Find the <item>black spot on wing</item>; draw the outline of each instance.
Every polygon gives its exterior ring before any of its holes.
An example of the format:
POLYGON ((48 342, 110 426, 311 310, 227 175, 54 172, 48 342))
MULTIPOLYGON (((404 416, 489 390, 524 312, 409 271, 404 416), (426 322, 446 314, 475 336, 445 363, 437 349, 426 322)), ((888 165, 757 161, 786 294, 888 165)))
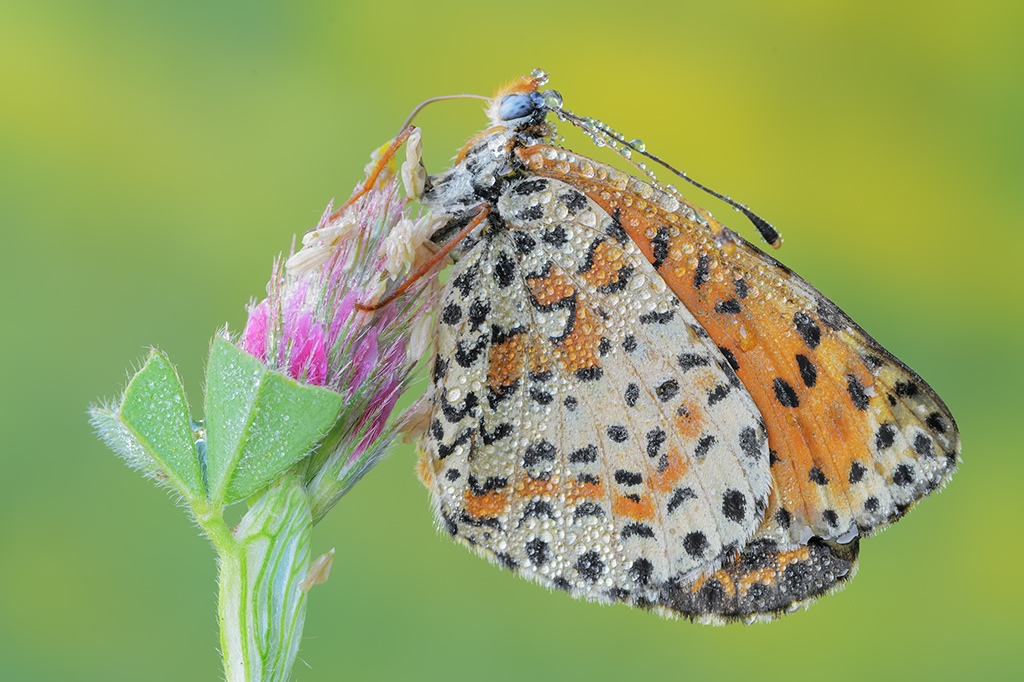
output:
POLYGON ((531 387, 529 391, 529 395, 532 400, 540 405, 547 405, 551 403, 553 399, 553 395, 536 387, 531 387))
POLYGON ((701 460, 705 456, 716 441, 716 439, 714 435, 709 434, 702 437, 697 444, 694 451, 694 456, 697 460, 701 460))
POLYGON ((523 457, 523 465, 531 468, 542 461, 552 461, 556 458, 557 451, 554 445, 548 441, 541 440, 529 445, 526 450, 523 457))
POLYGON ((630 537, 634 536, 646 538, 653 538, 655 535, 654 530, 647 524, 637 522, 626 524, 621 532, 622 539, 627 539, 630 537))
POLYGON ((893 424, 887 423, 883 423, 879 428, 876 434, 875 442, 876 448, 879 451, 885 450, 893 445, 897 431, 893 424))
POLYGON ((926 456, 933 456, 935 455, 932 438, 923 433, 918 433, 914 440, 914 448, 917 453, 926 456))
POLYGON ((686 487, 682 488, 679 488, 674 491, 667 505, 667 512, 670 513, 672 512, 686 501, 692 499, 698 499, 696 494, 690 487, 686 487))
POLYGON ((709 546, 705 533, 698 531, 693 531, 685 536, 683 540, 683 548, 692 559, 699 559, 703 558, 709 546))
POLYGON ((540 566, 548 562, 550 555, 549 544, 538 538, 534 538, 527 542, 525 547, 527 556, 534 566, 540 566))
POLYGON ((693 283, 694 288, 698 289, 710 278, 709 265, 709 257, 705 254, 701 254, 698 259, 698 263, 694 274, 693 283))
POLYGON ((575 374, 576 378, 582 381, 598 381, 603 375, 603 370, 600 366, 596 366, 584 367, 576 370, 575 374))
POLYGON ((667 433, 659 427, 657 427, 646 434, 647 445, 646 452, 649 457, 654 458, 659 456, 661 447, 667 439, 667 433))
POLYGON ((708 366, 710 363, 710 359, 706 356, 693 353, 683 353, 676 357, 681 368, 684 372, 693 368, 703 366, 708 366))
POLYGON ((604 510, 598 505, 589 501, 584 501, 575 508, 574 513, 574 518, 593 517, 604 517, 604 510))
POLYGON ((744 521, 746 512, 746 498, 741 491, 730 489, 723 493, 722 512, 725 517, 737 523, 741 523, 744 521))
POLYGON ((519 183, 510 193, 514 195, 528 195, 538 193, 547 188, 549 182, 545 179, 538 179, 534 180, 529 180, 519 183))
POLYGON ((596 251, 605 240, 605 237, 601 236, 594 239, 590 244, 581 265, 577 269, 577 274, 584 274, 588 272, 593 268, 596 251))
POLYGON ((670 379, 659 385, 656 389, 656 395, 660 402, 666 402, 675 397, 678 393, 680 388, 678 382, 673 379, 670 379))
POLYGON ((486 322, 488 316, 491 310, 490 304, 485 301, 479 300, 474 300, 470 306, 468 314, 468 320, 471 331, 478 331, 481 325, 486 322))
POLYGON ((513 427, 511 423, 505 422, 498 425, 492 431, 488 432, 482 419, 481 418, 479 428, 483 445, 491 445, 509 436, 513 433, 513 427))
POLYGON ((488 345, 488 341, 486 335, 480 335, 472 346, 467 346, 465 340, 461 340, 457 343, 454 355, 454 358, 457 364, 464 368, 469 368, 476 362, 488 345))
POLYGON ((505 288, 511 285, 514 280, 516 267, 515 263, 507 253, 501 252, 495 260, 494 269, 494 278, 500 287, 505 288))
POLYGON ((521 230, 513 230, 512 234, 515 245, 516 252, 521 255, 526 255, 532 252, 536 246, 536 241, 528 234, 521 230))
POLYGON ((563 226, 558 225, 541 235, 542 240, 554 247, 560 247, 566 243, 567 239, 566 231, 563 226))
POLYGON ((506 385, 497 387, 489 386, 487 389, 488 393, 487 398, 490 409, 494 410, 499 404, 513 395, 518 391, 520 384, 519 378, 506 385))
POLYGON ((586 198, 578 191, 571 189, 558 197, 558 201, 564 204, 568 209, 570 214, 575 215, 581 210, 587 206, 586 198))
POLYGON ((466 396, 465 400, 461 408, 457 408, 448 401, 445 395, 440 395, 441 409, 442 413, 449 423, 458 423, 471 411, 478 405, 478 398, 474 392, 469 392, 466 396))
POLYGON ((628 570, 628 574, 633 581, 640 585, 645 585, 649 583, 653 573, 654 567, 652 561, 642 557, 637 559, 633 562, 628 570))
POLYGON ((457 447, 471 441, 476 429, 470 428, 462 431, 459 435, 450 445, 446 445, 439 443, 437 446, 438 459, 444 459, 451 455, 457 447))
POLYGON ((782 378, 776 378, 773 383, 774 390, 777 400, 783 407, 794 408, 799 407, 799 400, 794 389, 782 378))
POLYGON ((852 485, 860 482, 863 478, 867 471, 866 467, 862 464, 860 462, 854 461, 851 466, 849 477, 849 483, 852 485))
POLYGON ((723 346, 719 346, 719 349, 733 371, 734 372, 738 371, 740 367, 738 362, 735 356, 731 350, 723 346))
POLYGON ((812 361, 804 355, 797 353, 796 359, 800 375, 803 382, 806 387, 811 388, 815 386, 817 377, 817 371, 812 361))
POLYGON ((597 287, 597 291, 603 294, 612 294, 619 293, 625 290, 632 276, 634 269, 632 265, 625 265, 617 271, 617 278, 613 281, 597 287))
POLYGON ((915 383, 909 381, 905 382, 901 381, 895 384, 894 388, 896 395, 902 398, 912 398, 918 395, 919 389, 915 383))
POLYGON ((793 321, 796 329, 809 349, 813 350, 820 344, 821 336, 821 331, 817 324, 812 317, 805 312, 800 311, 794 314, 793 321))
MULTIPOLYGON (((522 515, 524 519, 528 517, 540 518, 545 517, 550 519, 554 519, 555 515, 553 507, 549 502, 542 500, 532 500, 525 507, 522 515)), ((522 521, 519 522, 521 526, 522 521)))
POLYGON ((642 483, 643 479, 640 473, 628 471, 623 469, 619 469, 614 472, 614 478, 617 484, 632 486, 639 485, 642 483))
POLYGON ((867 409, 869 401, 868 397, 863 386, 854 374, 849 374, 847 377, 847 390, 850 396, 852 402, 856 409, 863 411, 867 409))
POLYGON ((462 314, 463 312, 461 306, 454 303, 450 303, 444 307, 441 314, 441 321, 443 324, 451 326, 457 324, 462 318, 462 314))
POLYGON ((584 463, 588 464, 596 461, 598 456, 598 451, 595 445, 591 444, 583 448, 578 449, 569 454, 569 463, 584 463))
POLYGON ((741 449, 746 456, 752 459, 756 459, 761 456, 761 447, 757 437, 757 433, 754 428, 749 426, 743 428, 740 433, 740 445, 741 449))
POLYGON ((907 464, 900 464, 894 471, 892 479, 894 484, 901 487, 905 487, 911 484, 914 479, 914 466, 907 464))
POLYGON ((575 568, 581 577, 588 582, 593 583, 599 579, 604 569, 605 565, 601 559, 599 553, 595 551, 590 551, 580 555, 575 564, 575 568))
POLYGON ((947 423, 945 418, 938 412, 933 412, 925 420, 926 425, 932 430, 941 434, 946 432, 947 428, 947 423))
POLYGON ((720 384, 708 393, 708 405, 712 406, 723 400, 730 393, 730 387, 726 385, 720 384))
POLYGON ((669 257, 669 242, 672 232, 672 228, 668 226, 662 226, 657 232, 651 242, 652 254, 655 259, 651 262, 655 270, 659 269, 669 257))
POLYGON ((523 208, 515 214, 517 218, 524 221, 537 220, 543 216, 543 208, 538 205, 523 208))
POLYGON ((441 383, 447 374, 448 368, 448 362, 438 355, 435 360, 432 376, 435 384, 441 383))
POLYGON ((611 222, 606 231, 608 235, 621 245, 625 245, 629 242, 630 238, 624 229, 621 224, 621 210, 617 207, 612 216, 611 222))
POLYGON ((639 321, 644 324, 668 324, 675 316, 675 311, 655 312, 646 313, 639 316, 639 321))
POLYGON ((625 442, 628 438, 628 431, 625 426, 619 425, 612 425, 607 428, 606 432, 608 436, 613 442, 620 443, 625 442))
POLYGON ((728 299, 715 305, 715 312, 721 314, 737 314, 741 312, 741 307, 739 303, 736 299, 728 299))
POLYGON ((467 480, 467 484, 472 494, 478 497, 483 496, 493 491, 503 489, 508 486, 508 479, 502 476, 495 476, 487 477, 482 485, 476 476, 470 475, 467 480))
POLYGON ((464 298, 469 296, 474 286, 478 269, 478 267, 475 263, 474 265, 454 278, 451 283, 454 288, 458 289, 464 298))

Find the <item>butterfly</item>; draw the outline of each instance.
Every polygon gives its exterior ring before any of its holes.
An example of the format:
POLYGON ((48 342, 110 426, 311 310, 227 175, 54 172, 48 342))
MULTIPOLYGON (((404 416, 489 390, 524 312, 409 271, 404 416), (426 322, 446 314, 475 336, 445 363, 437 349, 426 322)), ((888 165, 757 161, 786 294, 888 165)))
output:
MULTIPOLYGON (((956 424, 945 404, 915 372, 894 357, 809 283, 652 177, 638 178, 551 143, 550 113, 579 124, 600 143, 643 151, 595 123, 562 110, 559 94, 540 90, 547 75, 539 70, 500 89, 486 107, 491 126, 470 140, 448 170, 425 178, 419 201, 442 220, 429 239, 454 259, 438 308, 427 425, 417 472, 431 494, 439 526, 456 540, 515 573, 578 598, 626 604, 709 623, 771 619, 848 583, 856 569, 860 540, 896 521, 926 495, 946 484, 956 468, 961 448, 956 424)), ((743 207, 769 242, 778 240, 773 229, 743 207)))

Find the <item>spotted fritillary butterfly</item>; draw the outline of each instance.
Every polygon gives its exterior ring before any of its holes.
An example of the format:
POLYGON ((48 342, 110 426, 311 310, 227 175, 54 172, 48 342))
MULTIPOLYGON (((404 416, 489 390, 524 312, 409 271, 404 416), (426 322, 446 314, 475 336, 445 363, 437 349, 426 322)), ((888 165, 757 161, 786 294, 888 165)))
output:
MULTIPOLYGON (((420 201, 447 222, 430 237, 435 244, 453 246, 454 265, 441 295, 430 393, 431 416, 421 444, 420 476, 432 495, 440 526, 455 539, 514 572, 582 599, 622 602, 704 622, 768 619, 797 608, 849 581, 855 571, 860 540, 894 522, 952 475, 961 450, 955 421, 943 402, 918 375, 888 352, 810 284, 664 185, 628 174, 550 143, 549 113, 572 118, 553 91, 539 92, 547 76, 536 72, 498 91, 487 108, 491 126, 469 142, 449 170, 427 178, 420 201)), ((594 125, 588 131, 613 147, 637 149, 594 125)), ((762 221, 759 226, 770 241, 777 235, 762 221)))

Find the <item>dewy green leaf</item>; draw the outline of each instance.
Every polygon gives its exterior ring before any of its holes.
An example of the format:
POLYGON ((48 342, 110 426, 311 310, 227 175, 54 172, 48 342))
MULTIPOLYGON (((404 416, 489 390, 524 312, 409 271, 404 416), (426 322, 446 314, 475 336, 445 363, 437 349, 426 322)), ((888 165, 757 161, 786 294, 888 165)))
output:
POLYGON ((193 438, 189 411, 182 384, 168 358, 161 352, 154 350, 141 370, 133 377, 124 393, 119 410, 113 413, 93 409, 93 423, 105 431, 114 427, 119 433, 103 433, 106 441, 131 463, 176 489, 190 499, 205 498, 205 490, 193 438))
POLYGON ((207 368, 206 411, 208 475, 211 501, 215 504, 229 504, 241 500, 264 487, 304 456, 331 427, 343 407, 341 396, 327 389, 304 385, 269 370, 259 361, 219 336, 214 342, 207 368))

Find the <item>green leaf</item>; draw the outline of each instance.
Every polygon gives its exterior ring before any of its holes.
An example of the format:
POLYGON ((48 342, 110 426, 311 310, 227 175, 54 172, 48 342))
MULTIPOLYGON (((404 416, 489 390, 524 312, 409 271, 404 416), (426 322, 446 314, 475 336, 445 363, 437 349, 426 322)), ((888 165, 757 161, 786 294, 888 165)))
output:
POLYGON ((142 368, 131 380, 123 395, 120 406, 114 410, 95 408, 91 410, 92 421, 105 441, 130 464, 179 491, 190 499, 205 498, 205 489, 195 446, 190 415, 183 388, 172 364, 162 352, 153 350, 142 368))
POLYGON ((303 385, 268 369, 261 362, 219 336, 213 343, 207 369, 206 410, 208 476, 211 501, 215 504, 232 504, 265 487, 309 452, 334 423, 342 407, 342 396, 323 388, 303 385))

